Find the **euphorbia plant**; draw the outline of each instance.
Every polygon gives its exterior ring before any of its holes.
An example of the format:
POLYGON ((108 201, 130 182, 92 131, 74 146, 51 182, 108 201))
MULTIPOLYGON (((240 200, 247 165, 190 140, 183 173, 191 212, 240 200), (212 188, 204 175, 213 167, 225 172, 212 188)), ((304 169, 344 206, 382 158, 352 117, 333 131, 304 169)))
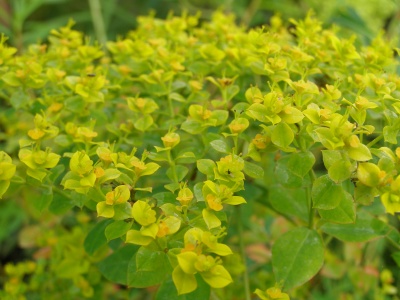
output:
MULTIPOLYGON (((355 47, 355 37, 341 37, 338 28, 324 29, 311 13, 304 21, 292 21, 294 29, 289 32, 278 17, 273 17, 269 26, 249 30, 236 26, 232 17, 216 11, 211 22, 199 25, 198 16, 170 16, 165 22, 151 16, 139 18, 139 28, 116 41, 107 43, 108 54, 97 44, 90 44, 70 24, 51 33, 48 45, 33 45, 23 54, 18 54, 2 40, 0 47, 1 95, 4 107, 0 114, 5 138, 4 151, 0 153, 0 195, 7 201, 31 202, 41 212, 48 211, 66 218, 77 206, 86 217, 84 230, 88 230, 79 259, 88 261, 85 268, 76 272, 81 280, 73 281, 82 297, 94 297, 88 283, 101 290, 98 280, 90 280, 88 271, 93 261, 107 281, 138 288, 156 287, 156 299, 210 299, 210 292, 219 299, 250 299, 253 293, 263 299, 288 299, 288 294, 305 299, 318 292, 318 285, 309 281, 318 274, 318 278, 343 278, 343 268, 350 268, 350 278, 359 296, 392 294, 394 290, 387 274, 382 283, 392 288, 381 289, 378 285, 382 258, 371 260, 366 246, 393 252, 393 259, 399 263, 400 236, 393 215, 400 211, 400 149, 397 145, 400 79, 396 72, 397 62, 390 44, 379 35, 369 46, 355 47), (366 266, 376 272, 372 286, 359 286, 366 266), (273 258, 255 258, 253 245, 266 256, 271 252, 273 258), (347 257, 352 251, 355 261, 347 257)), ((32 241, 30 247, 43 247, 43 243, 32 241)), ((23 289, 11 289, 15 295, 27 292, 23 289)), ((54 252, 44 257, 51 260, 54 252)))

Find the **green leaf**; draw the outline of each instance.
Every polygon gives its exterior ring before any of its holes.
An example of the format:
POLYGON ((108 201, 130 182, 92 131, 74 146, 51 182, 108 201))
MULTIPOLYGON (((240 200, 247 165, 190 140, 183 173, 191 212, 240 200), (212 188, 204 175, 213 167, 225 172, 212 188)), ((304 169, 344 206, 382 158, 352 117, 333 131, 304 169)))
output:
POLYGON ((229 153, 231 149, 230 148, 226 142, 222 140, 213 140, 210 144, 212 148, 219 152, 224 153, 229 153))
POLYGON ((232 283, 232 279, 228 271, 221 265, 215 265, 212 269, 206 272, 199 273, 202 277, 211 287, 216 288, 222 288, 232 283))
POLYGON ((292 106, 288 106, 279 114, 283 121, 289 124, 299 123, 304 117, 303 113, 298 109, 292 106))
POLYGON ((198 259, 198 254, 192 251, 187 251, 181 253, 176 256, 178 263, 181 269, 187 274, 193 274, 197 273, 197 271, 195 267, 195 265, 198 259))
POLYGON ((319 209, 324 209, 326 210, 333 209, 339 205, 341 200, 346 197, 345 192, 341 184, 337 184, 330 179, 328 175, 323 175, 315 180, 312 189, 311 195, 313 202, 313 207, 319 209))
POLYGON ((104 246, 107 242, 107 240, 105 234, 105 228, 113 221, 111 220, 102 220, 95 225, 88 234, 86 238, 85 237, 84 246, 85 250, 89 255, 93 255, 100 247, 104 246))
POLYGON ((10 101, 11 105, 16 109, 18 109, 25 106, 29 103, 30 99, 30 98, 29 94, 26 93, 21 90, 17 90, 15 93, 14 91, 10 99, 10 101))
POLYGON ((350 178, 351 175, 355 168, 355 164, 354 166, 350 161, 346 160, 338 160, 331 165, 328 170, 328 174, 330 178, 334 181, 338 183, 350 178))
POLYGON ((313 154, 311 152, 307 151, 308 152, 300 152, 291 154, 287 166, 290 171, 294 174, 302 178, 311 170, 315 162, 315 158, 313 154))
POLYGON ((277 239, 272 248, 272 262, 274 273, 276 278, 276 282, 282 282, 285 289, 290 289, 301 285, 311 279, 322 267, 324 259, 324 247, 320 236, 316 231, 306 228, 296 228, 286 233, 277 239))
POLYGON ((111 218, 114 217, 115 212, 114 211, 114 206, 106 204, 105 200, 101 202, 97 203, 96 208, 98 218, 99 217, 111 218))
POLYGON ((390 229, 388 225, 384 222, 369 215, 365 213, 359 213, 354 224, 336 224, 328 223, 321 226, 320 229, 324 232, 331 235, 340 240, 347 242, 365 242, 369 241, 373 239, 380 238, 387 234, 390 229))
POLYGON ((138 201, 133 204, 132 209, 132 215, 136 222, 143 226, 147 226, 152 224, 156 222, 156 213, 149 204, 145 201, 138 201))
POLYGON ((354 223, 356 216, 355 206, 351 194, 345 192, 345 197, 341 200, 339 205, 333 209, 329 210, 319 210, 319 213, 322 219, 329 222, 345 224, 350 223, 354 223))
POLYGON ((48 173, 45 171, 38 169, 33 170, 31 169, 27 169, 27 175, 28 175, 33 178, 37 179, 38 181, 42 182, 45 177, 48 173))
POLYGON ((163 252, 148 249, 141 247, 141 251, 138 259, 136 254, 130 261, 128 265, 128 281, 127 283, 129 287, 133 287, 140 288, 153 286, 159 284, 171 273, 172 269, 166 254, 163 252), (146 256, 151 252, 158 252, 158 254, 151 256, 146 256), (145 262, 147 258, 150 262, 145 262))
POLYGON ((226 92, 226 97, 228 101, 232 99, 240 90, 239 86, 235 85, 231 85, 227 87, 226 92))
POLYGON ((66 108, 67 109, 75 113, 76 113, 80 114, 85 108, 86 104, 82 97, 78 96, 73 96, 68 98, 67 97, 64 101, 64 104, 66 108))
POLYGON ((398 252, 396 252, 391 255, 393 259, 396 263, 399 268, 400 266, 400 251, 398 252))
POLYGON ((213 112, 212 110, 211 117, 212 119, 216 120, 215 126, 219 126, 223 124, 227 121, 229 114, 229 112, 225 110, 214 110, 213 112))
POLYGON ((341 154, 341 151, 337 150, 322 150, 323 160, 324 164, 326 169, 329 170, 332 165, 338 161, 344 160, 341 154))
POLYGON ((186 274, 178 265, 174 270, 172 274, 172 277, 175 285, 177 289, 179 295, 184 294, 186 294, 194 291, 197 287, 197 282, 194 274, 186 274))
POLYGON ((308 202, 304 188, 292 189, 288 189, 281 185, 274 185, 270 186, 268 195, 269 201, 272 207, 280 213, 284 215, 294 216, 299 217, 302 221, 308 221, 309 215, 308 202))
POLYGON ((385 126, 383 129, 383 134, 385 142, 386 142, 397 145, 397 138, 399 130, 396 126, 385 126))
POLYGON ((354 197, 356 202, 361 204, 364 205, 369 205, 374 201, 374 197, 375 197, 380 194, 379 193, 376 188, 366 186, 362 184, 358 183, 357 184, 354 190, 354 197))
POLYGON ((103 176, 97 179, 99 184, 103 184, 104 182, 116 179, 121 175, 121 172, 119 170, 112 168, 108 168, 110 169, 106 169, 103 176))
POLYGON ((10 181, 6 180, 8 181, 0 181, 0 199, 2 199, 2 197, 5 193, 10 185, 10 181))
MULTIPOLYGON (((176 165, 175 168, 175 173, 178 181, 182 181, 187 174, 189 170, 187 167, 180 165, 176 165)), ((174 173, 172 168, 169 168, 166 173, 169 179, 170 179, 173 181, 175 180, 174 173)))
POLYGON ((264 176, 264 172, 263 168, 256 164, 246 161, 244 163, 244 173, 250 177, 255 178, 263 178, 264 176))
POLYGON ((103 260, 98 263, 98 267, 101 274, 108 280, 112 282, 124 285, 127 285, 128 271, 128 266, 130 261, 137 251, 139 247, 135 245, 130 244, 126 244, 125 246, 119 249, 103 260))
POLYGON ((146 176, 154 174, 160 167, 161 166, 156 163, 152 162, 145 164, 146 168, 146 169, 141 172, 140 175, 141 176, 146 176))
POLYGON ((40 189, 40 195, 37 199, 33 199, 33 201, 32 201, 36 209, 40 212, 48 208, 51 203, 53 199, 53 191, 51 187, 49 188, 40 189))
POLYGON ((136 255, 136 269, 138 272, 140 271, 144 272, 157 271, 161 265, 163 265, 165 261, 166 257, 166 253, 162 251, 155 251, 152 249, 147 248, 143 246, 141 247, 140 247, 136 255))
POLYGON ((197 161, 197 169, 202 173, 208 176, 214 176, 214 168, 216 168, 216 164, 213 160, 207 159, 201 159, 197 161))
POLYGON ((211 290, 209 285, 205 283, 205 281, 197 274, 196 278, 198 285, 197 289, 193 292, 182 295, 178 295, 177 290, 173 282, 172 277, 162 283, 158 290, 155 300, 193 300, 208 299, 210 298, 211 290))
POLYGON ((203 125, 203 124, 198 121, 191 119, 187 119, 189 120, 184 121, 181 126, 181 129, 191 134, 198 134, 205 130, 208 127, 204 126, 203 125))
POLYGON ((291 144, 294 139, 294 134, 290 126, 285 123, 280 123, 275 126, 275 127, 272 132, 271 139, 272 142, 277 146, 282 148, 286 148, 291 144))
POLYGON ((367 186, 371 187, 375 187, 379 184, 381 179, 380 174, 380 170, 378 166, 372 163, 360 163, 358 164, 357 173, 357 177, 361 183, 367 186))
POLYGON ((196 157, 194 153, 190 151, 182 153, 181 153, 176 157, 175 161, 178 162, 186 164, 192 163, 196 162, 196 157))
POLYGON ((153 195, 153 196, 157 201, 157 206, 159 207, 164 204, 167 203, 177 204, 176 203, 176 197, 173 193, 167 192, 161 192, 163 193, 158 193, 153 195))
POLYGON ((151 116, 149 115, 144 115, 135 121, 134 124, 135 128, 143 132, 147 130, 153 123, 153 120, 151 116))
POLYGON ((105 234, 107 241, 109 241, 118 238, 122 236, 131 228, 132 224, 132 222, 119 221, 115 221, 107 226, 105 229, 105 234))
POLYGON ((246 114, 254 119, 258 120, 258 121, 266 123, 270 121, 271 120, 267 117, 269 113, 268 109, 265 106, 265 105, 258 103, 254 103, 247 109, 246 114))
POLYGON ((68 278, 72 279, 80 275, 80 274, 84 274, 87 273, 90 267, 90 263, 88 260, 78 261, 73 257, 69 257, 64 259, 60 262, 54 266, 54 272, 57 272, 59 278, 68 278))
POLYGON ((274 179, 276 182, 288 187, 301 187, 305 182, 305 180, 293 173, 291 171, 288 167, 288 164, 290 159, 290 155, 288 155, 280 158, 276 163, 276 165, 274 175, 274 179))
POLYGON ((361 143, 355 148, 353 147, 348 147, 346 148, 349 156, 350 158, 355 160, 358 161, 366 161, 372 159, 372 156, 370 151, 368 147, 365 145, 361 143))
POLYGON ((70 210, 70 209, 74 207, 74 203, 71 200, 66 194, 62 193, 56 193, 53 195, 53 199, 48 209, 51 213, 56 214, 63 214, 70 210))
POLYGON ((127 243, 131 243, 137 245, 141 245, 146 246, 155 240, 152 237, 148 236, 143 236, 141 232, 137 230, 129 230, 126 235, 126 239, 125 242, 127 243))
POLYGON ((207 209, 203 209, 202 214, 204 220, 207 225, 208 228, 210 229, 219 227, 221 225, 221 221, 218 218, 213 211, 207 209))
MULTIPOLYGON (((21 82, 19 78, 17 77, 15 73, 11 72, 7 72, 9 73, 5 73, 1 78, 6 84, 11 86, 13 87, 17 87, 21 86, 21 82)), ((18 108, 17 106, 16 108, 18 108)))

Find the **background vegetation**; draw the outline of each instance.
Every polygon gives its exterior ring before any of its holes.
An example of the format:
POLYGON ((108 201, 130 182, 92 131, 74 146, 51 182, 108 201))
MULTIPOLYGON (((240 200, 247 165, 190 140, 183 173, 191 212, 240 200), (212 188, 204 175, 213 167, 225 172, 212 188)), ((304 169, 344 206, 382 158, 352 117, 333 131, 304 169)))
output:
POLYGON ((400 36, 400 0, 345 0, 325 1, 322 6, 320 0, 222 0, 218 1, 208 0, 130 0, 90 0, 86 1, 76 0, 0 0, 0 31, 10 37, 10 43, 20 49, 31 43, 44 40, 51 29, 58 28, 66 24, 69 19, 74 19, 77 23, 76 29, 84 32, 91 37, 96 36, 100 40, 105 38, 99 29, 95 30, 97 22, 104 21, 104 35, 109 39, 113 39, 126 33, 137 25, 136 18, 152 11, 160 18, 165 18, 171 11, 179 15, 183 10, 193 14, 201 11, 202 18, 208 20, 216 8, 223 7, 226 11, 235 13, 238 17, 237 22, 251 27, 268 23, 273 13, 280 13, 283 19, 295 18, 297 19, 304 18, 308 10, 313 9, 320 20, 327 24, 335 23, 348 29, 350 33, 356 33, 362 42, 367 43, 381 30, 385 30, 387 35, 391 37, 400 36), (96 12, 98 7, 101 11, 101 15, 96 12))

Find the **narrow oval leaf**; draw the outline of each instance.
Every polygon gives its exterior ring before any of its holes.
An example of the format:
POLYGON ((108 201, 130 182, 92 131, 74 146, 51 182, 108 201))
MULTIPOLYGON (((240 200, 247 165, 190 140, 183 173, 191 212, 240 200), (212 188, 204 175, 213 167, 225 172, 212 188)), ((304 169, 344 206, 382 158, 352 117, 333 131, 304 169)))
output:
POLYGON ((283 282, 284 289, 290 289, 299 286, 312 278, 322 267, 324 259, 324 247, 320 236, 316 231, 306 228, 296 228, 286 233, 276 241, 272 248, 272 263, 275 276, 277 282, 283 282))
POLYGON ((223 153, 229 153, 230 151, 230 149, 226 142, 222 140, 215 140, 211 142, 210 143, 211 147, 217 151, 223 153))
POLYGON ((369 149, 366 145, 360 143, 357 147, 353 148, 354 147, 348 147, 347 150, 349 157, 357 161, 367 161, 373 158, 369 149))
POLYGON ((263 178, 264 176, 264 171, 262 167, 256 164, 246 161, 244 163, 244 173, 250 177, 255 178, 263 178))
POLYGON ((132 222, 127 222, 120 220, 122 221, 116 221, 108 225, 105 229, 105 235, 108 241, 118 238, 122 236, 131 228, 132 224, 132 222))
POLYGON ((208 176, 213 176, 214 174, 214 168, 216 168, 216 164, 213 160, 207 159, 201 159, 197 161, 197 169, 202 173, 208 176))

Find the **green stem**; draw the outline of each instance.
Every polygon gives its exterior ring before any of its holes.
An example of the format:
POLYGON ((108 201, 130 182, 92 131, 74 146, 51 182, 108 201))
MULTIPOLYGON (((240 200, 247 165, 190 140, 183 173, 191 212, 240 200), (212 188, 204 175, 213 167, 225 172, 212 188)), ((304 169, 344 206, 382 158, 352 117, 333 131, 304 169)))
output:
POLYGON ((163 82, 159 83, 161 84, 163 88, 167 90, 167 98, 169 109, 170 117, 173 118, 174 118, 175 114, 174 111, 174 107, 173 102, 170 96, 172 88, 172 82, 171 80, 168 84, 168 86, 163 82))
POLYGON ((89 5, 92 17, 92 20, 94 28, 96 35, 97 38, 102 45, 105 45, 107 41, 107 36, 105 28, 104 20, 101 11, 101 5, 99 0, 89 0, 89 5))
POLYGON ((174 112, 172 100, 168 94, 168 101, 170 116, 172 118, 174 118, 174 112))
POLYGON ((236 156, 239 152, 238 151, 238 135, 234 136, 233 135, 234 149, 234 153, 236 156))
POLYGON ((386 241, 387 241, 394 247, 398 250, 400 250, 400 245, 395 242, 391 239, 387 237, 386 236, 386 241))
POLYGON ((171 149, 167 150, 167 158, 173 174, 175 184, 176 183, 180 182, 178 180, 178 178, 176 173, 175 162, 172 160, 171 155, 171 149))
POLYGON ((311 181, 311 185, 306 188, 306 196, 308 200, 309 217, 308 226, 311 229, 315 228, 314 227, 314 220, 315 210, 313 207, 311 193, 312 187, 314 182, 316 178, 315 174, 313 170, 310 170, 309 174, 311 181))
POLYGON ((259 9, 260 3, 261 5, 261 0, 252 0, 250 4, 245 12, 245 13, 242 20, 244 24, 248 26, 256 13, 259 9))
POLYGON ((239 240, 240 252, 244 266, 244 279, 245 295, 245 299, 247 300, 251 300, 250 283, 249 279, 249 275, 246 260, 246 256, 244 243, 243 234, 243 225, 241 219, 242 221, 242 208, 240 204, 238 207, 237 205, 237 216, 238 214, 237 223, 239 238, 239 240))
POLYGON ((381 134, 365 146, 368 146, 366 147, 370 148, 375 144, 381 140, 383 139, 383 134, 381 134))

